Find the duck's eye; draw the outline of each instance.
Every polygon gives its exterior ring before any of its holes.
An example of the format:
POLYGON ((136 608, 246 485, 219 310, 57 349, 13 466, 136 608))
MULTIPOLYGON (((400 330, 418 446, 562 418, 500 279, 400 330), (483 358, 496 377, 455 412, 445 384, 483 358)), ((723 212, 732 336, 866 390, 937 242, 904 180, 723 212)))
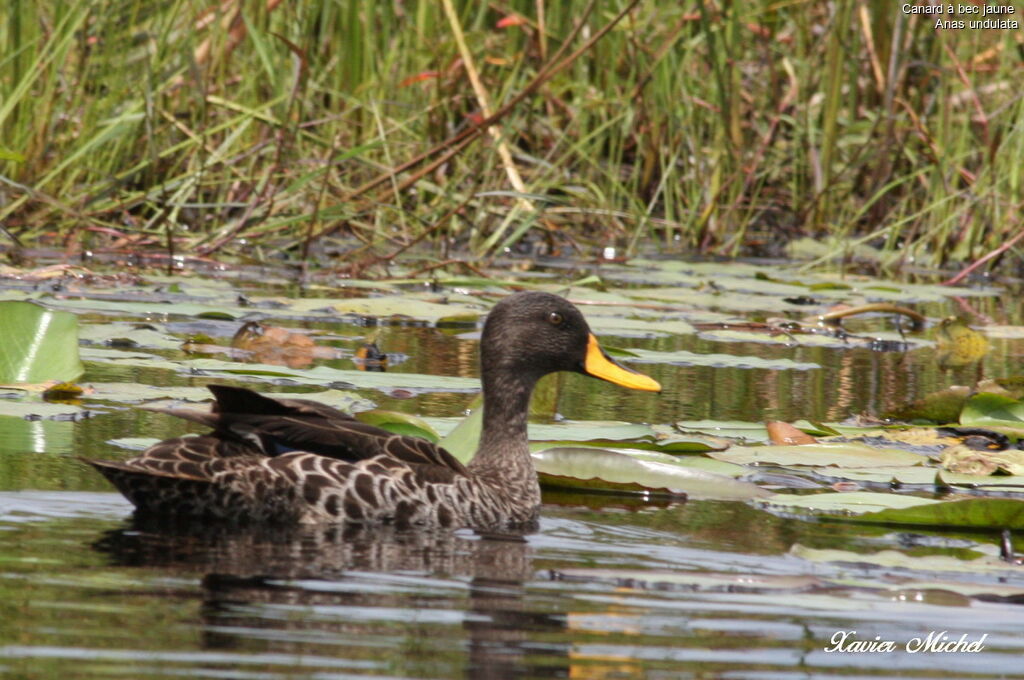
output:
POLYGON ((548 320, 552 325, 557 326, 562 324, 564 319, 561 313, 555 312, 551 312, 548 316, 548 320))

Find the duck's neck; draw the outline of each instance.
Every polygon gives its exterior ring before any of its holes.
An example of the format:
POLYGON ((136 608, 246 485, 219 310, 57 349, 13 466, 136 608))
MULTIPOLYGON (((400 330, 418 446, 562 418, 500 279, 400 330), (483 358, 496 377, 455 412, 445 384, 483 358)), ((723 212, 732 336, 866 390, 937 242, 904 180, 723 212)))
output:
POLYGON ((537 478, 528 447, 527 422, 531 394, 537 378, 521 374, 502 373, 498 375, 484 376, 483 428, 479 448, 469 466, 474 474, 483 476, 500 475, 506 485, 510 482, 536 488, 537 478))

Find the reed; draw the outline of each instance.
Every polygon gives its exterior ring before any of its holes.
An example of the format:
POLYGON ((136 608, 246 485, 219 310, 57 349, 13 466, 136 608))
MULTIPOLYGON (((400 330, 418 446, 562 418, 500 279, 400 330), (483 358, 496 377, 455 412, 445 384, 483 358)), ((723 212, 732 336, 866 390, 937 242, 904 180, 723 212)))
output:
MULTIPOLYGON (((893 269, 909 261, 932 266, 978 260, 1021 231, 1024 99, 1020 87, 1020 30, 935 31, 934 18, 904 14, 888 0, 657 3, 652 0, 478 3, 452 0, 448 19, 437 2, 225 1, 197 13, 195 3, 98 0, 91 3, 9 1, 0 13, 0 243, 112 249, 151 248, 222 258, 252 256, 251 245, 295 259, 313 258, 324 239, 354 238, 378 262, 416 242, 432 243, 439 253, 454 243, 484 258, 513 249, 587 252, 612 244, 632 253, 652 249, 725 255, 782 254, 790 238, 827 237, 838 246, 822 262, 843 254, 845 244, 864 243, 893 269), (495 111, 486 134, 479 127, 483 97, 495 111), (469 87, 467 68, 479 74, 479 90, 469 87)), ((1011 247, 985 263, 994 267, 1016 254, 1011 247)))

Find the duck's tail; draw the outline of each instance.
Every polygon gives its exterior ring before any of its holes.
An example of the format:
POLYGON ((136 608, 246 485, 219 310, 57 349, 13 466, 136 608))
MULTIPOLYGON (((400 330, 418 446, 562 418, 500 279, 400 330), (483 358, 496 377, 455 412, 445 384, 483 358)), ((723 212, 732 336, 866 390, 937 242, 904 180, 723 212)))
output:
POLYGON ((142 513, 161 513, 171 511, 178 514, 202 514, 200 501, 211 493, 213 485, 212 480, 177 471, 173 472, 115 461, 79 458, 92 466, 105 477, 142 513))

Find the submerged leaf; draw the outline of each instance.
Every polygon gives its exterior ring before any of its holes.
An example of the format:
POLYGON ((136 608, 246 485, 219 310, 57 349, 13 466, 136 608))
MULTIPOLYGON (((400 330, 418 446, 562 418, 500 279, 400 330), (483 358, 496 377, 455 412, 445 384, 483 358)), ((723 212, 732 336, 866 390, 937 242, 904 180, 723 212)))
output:
POLYGON ((909 404, 898 408, 886 416, 906 421, 925 420, 940 424, 957 422, 964 405, 971 392, 970 388, 966 386, 952 386, 927 395, 909 404))

